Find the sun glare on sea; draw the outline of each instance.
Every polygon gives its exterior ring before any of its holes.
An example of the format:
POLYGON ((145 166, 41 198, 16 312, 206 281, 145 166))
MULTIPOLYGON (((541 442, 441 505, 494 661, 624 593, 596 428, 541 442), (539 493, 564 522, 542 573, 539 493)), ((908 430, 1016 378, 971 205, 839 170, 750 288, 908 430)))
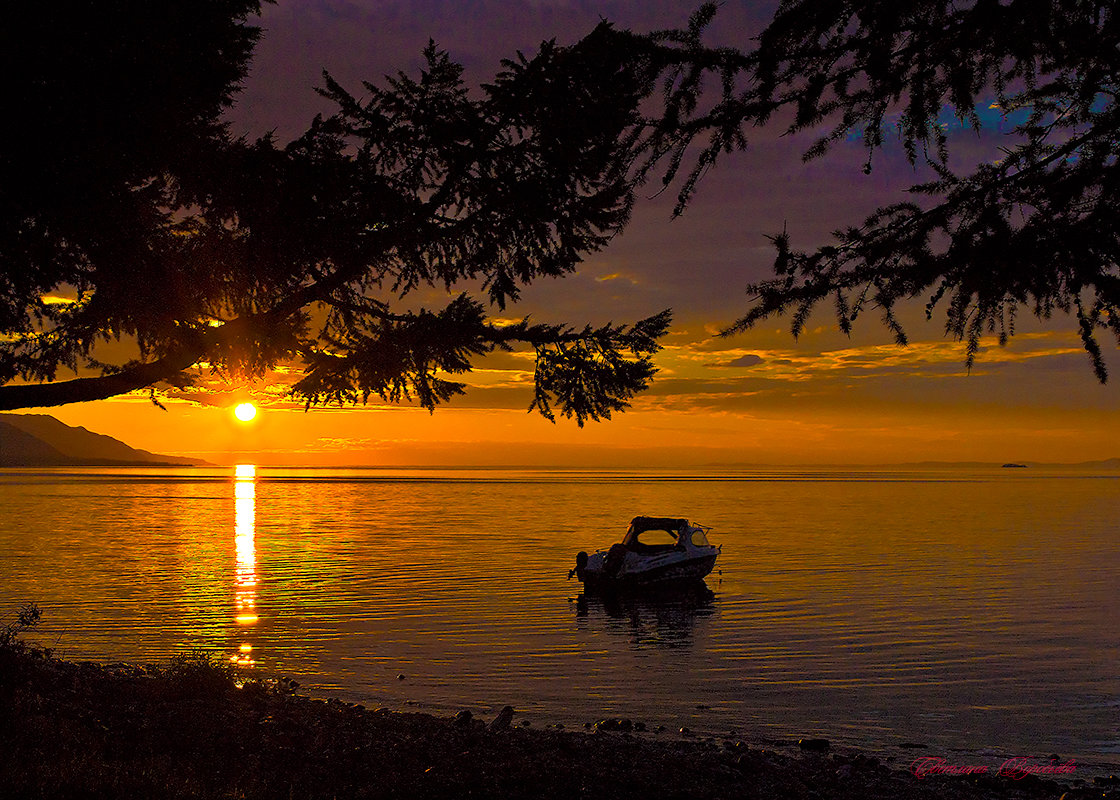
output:
POLYGON ((240 422, 248 422, 253 420, 257 414, 257 408, 251 403, 241 403, 234 408, 234 415, 240 422))

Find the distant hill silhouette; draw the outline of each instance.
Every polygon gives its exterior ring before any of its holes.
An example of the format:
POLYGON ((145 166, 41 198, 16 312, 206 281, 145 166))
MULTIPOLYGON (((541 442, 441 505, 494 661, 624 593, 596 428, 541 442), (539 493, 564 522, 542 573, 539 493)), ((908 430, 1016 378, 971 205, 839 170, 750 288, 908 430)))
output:
POLYGON ((195 466, 209 463, 201 460, 158 454, 133 448, 114 438, 91 432, 84 428, 67 426, 49 415, 25 414, 0 414, 0 467, 110 466, 195 466))

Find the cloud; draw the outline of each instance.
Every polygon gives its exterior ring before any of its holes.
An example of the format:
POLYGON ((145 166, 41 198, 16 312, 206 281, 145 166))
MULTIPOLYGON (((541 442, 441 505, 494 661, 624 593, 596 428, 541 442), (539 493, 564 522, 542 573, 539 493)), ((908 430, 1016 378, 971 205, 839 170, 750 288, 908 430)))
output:
POLYGON ((623 281, 633 285, 638 285, 642 282, 638 278, 632 275, 619 272, 614 272, 594 278, 597 283, 605 283, 615 281, 623 281))

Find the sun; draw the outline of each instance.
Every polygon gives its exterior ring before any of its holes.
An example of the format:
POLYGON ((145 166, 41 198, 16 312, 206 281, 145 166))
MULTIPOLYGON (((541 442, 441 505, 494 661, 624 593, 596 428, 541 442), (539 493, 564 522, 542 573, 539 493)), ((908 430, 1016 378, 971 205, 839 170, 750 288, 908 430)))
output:
POLYGON ((234 408, 234 415, 240 422, 248 422, 253 420, 257 414, 257 408, 251 403, 241 403, 234 408))

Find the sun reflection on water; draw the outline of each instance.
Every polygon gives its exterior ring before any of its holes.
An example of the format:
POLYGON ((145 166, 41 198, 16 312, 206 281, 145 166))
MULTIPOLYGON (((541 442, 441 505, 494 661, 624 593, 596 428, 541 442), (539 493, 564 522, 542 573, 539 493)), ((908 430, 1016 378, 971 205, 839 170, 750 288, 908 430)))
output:
MULTIPOLYGON (((259 618, 256 611, 256 589, 257 583, 255 541, 255 466, 250 464, 236 465, 234 486, 235 504, 235 539, 236 561, 235 588, 235 621, 241 634, 238 638, 246 638, 251 627, 257 623, 259 618)), ((250 667, 256 664, 251 643, 243 640, 236 653, 230 657, 231 662, 244 667, 250 667)))

